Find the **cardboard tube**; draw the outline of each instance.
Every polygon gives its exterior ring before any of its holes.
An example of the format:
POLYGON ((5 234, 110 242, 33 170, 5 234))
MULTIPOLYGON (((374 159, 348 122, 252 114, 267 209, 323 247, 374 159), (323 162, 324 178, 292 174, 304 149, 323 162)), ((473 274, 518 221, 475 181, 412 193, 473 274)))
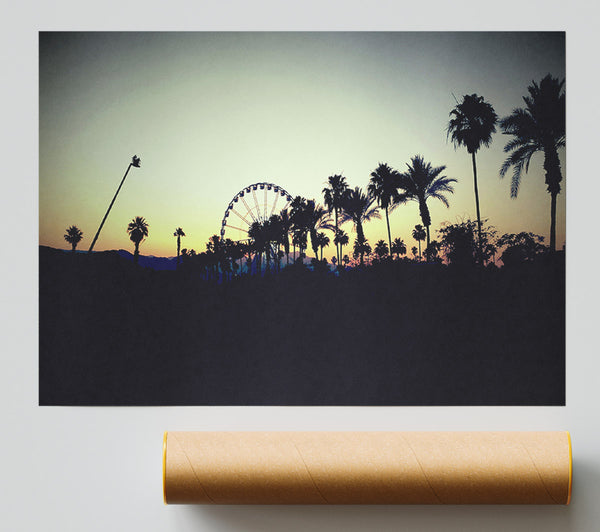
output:
POLYGON ((571 446, 569 432, 167 432, 164 437, 163 464, 164 503, 213 504, 569 504, 571 489, 571 446))

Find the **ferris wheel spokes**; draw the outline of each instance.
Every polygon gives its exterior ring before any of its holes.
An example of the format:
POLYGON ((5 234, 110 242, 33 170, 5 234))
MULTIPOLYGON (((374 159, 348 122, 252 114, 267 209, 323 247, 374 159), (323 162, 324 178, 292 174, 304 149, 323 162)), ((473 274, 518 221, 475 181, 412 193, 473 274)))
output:
POLYGON ((291 195, 281 187, 272 183, 261 182, 250 185, 246 187, 236 194, 229 204, 224 215, 221 226, 221 237, 224 239, 227 227, 227 237, 233 240, 238 240, 247 239, 248 231, 253 222, 265 222, 274 214, 278 204, 279 196, 284 197, 286 201, 284 209, 288 207, 292 199, 291 195), (244 222, 245 228, 234 226, 228 223, 228 218, 232 211, 240 220, 244 222), (246 202, 245 195, 252 193, 252 200, 246 202), (258 189, 264 192, 259 196, 257 193, 258 189), (262 201, 258 201, 260 196, 262 201))

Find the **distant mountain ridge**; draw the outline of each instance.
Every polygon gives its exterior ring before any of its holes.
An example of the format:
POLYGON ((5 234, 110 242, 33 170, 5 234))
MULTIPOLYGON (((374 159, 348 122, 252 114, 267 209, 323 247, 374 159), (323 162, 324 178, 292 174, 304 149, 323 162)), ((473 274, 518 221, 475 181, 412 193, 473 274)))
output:
MULTIPOLYGON (((175 271, 177 264, 177 257, 158 257, 151 255, 147 256, 139 254, 138 264, 143 267, 148 267, 158 271, 159 270, 168 270, 175 271)), ((133 254, 120 248, 117 252, 120 257, 133 261, 133 254)))
MULTIPOLYGON (((177 257, 160 257, 149 255, 148 256, 140 254, 138 259, 138 263, 141 267, 150 268, 159 271, 166 270, 175 271, 177 264, 177 257)), ((93 250, 92 255, 111 254, 115 254, 124 259, 133 262, 133 254, 128 251, 123 249, 116 250, 94 251, 93 250)), ((67 250, 52 248, 45 246, 39 246, 42 248, 52 249, 57 251, 61 251, 65 253, 71 253, 71 250, 67 250)), ((77 250, 76 254, 87 254, 87 250, 77 250)))

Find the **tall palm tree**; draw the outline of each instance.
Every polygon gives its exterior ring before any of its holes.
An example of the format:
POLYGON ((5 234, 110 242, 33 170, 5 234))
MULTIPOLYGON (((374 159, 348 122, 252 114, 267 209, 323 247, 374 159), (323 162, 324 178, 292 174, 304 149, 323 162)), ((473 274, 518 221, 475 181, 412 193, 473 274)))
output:
POLYGON ((77 226, 73 225, 67 228, 65 233, 64 238, 72 247, 72 252, 74 253, 78 244, 82 239, 83 233, 77 226))
MULTIPOLYGON (((300 196, 296 196, 290 204, 290 221, 291 219, 293 237, 292 240, 294 247, 298 244, 300 251, 300 257, 304 254, 307 240, 308 224, 306 217, 307 200, 300 196)), ((296 261, 295 250, 294 248, 294 261, 296 261)))
POLYGON ((500 176, 504 178, 510 167, 514 167, 511 186, 511 197, 516 198, 518 194, 522 171, 528 172, 529 165, 532 155, 539 151, 544 153, 545 181, 551 200, 550 250, 554 253, 556 246, 556 198, 560 191, 562 178, 558 150, 566 145, 565 121, 565 104, 564 79, 560 81, 549 74, 538 85, 534 80, 528 88, 529 96, 523 97, 525 108, 514 109, 512 113, 499 122, 503 133, 515 137, 504 146, 504 152, 510 154, 501 166, 500 176))
POLYGON ((178 227, 175 231, 173 235, 173 236, 177 237, 177 265, 179 265, 180 261, 180 252, 181 236, 185 237, 186 236, 184 232, 181 227, 178 227))
MULTIPOLYGON (((338 221, 338 217, 343 205, 346 196, 348 192, 348 187, 345 176, 336 174, 328 177, 328 182, 329 186, 324 188, 322 192, 324 196, 324 205, 328 208, 329 212, 334 211, 335 221, 335 226, 336 234, 339 228, 338 221)), ((340 262, 341 252, 337 243, 336 244, 337 261, 340 262)))
POLYGON ((144 218, 137 216, 128 224, 127 231, 129 235, 130 239, 135 245, 134 256, 134 264, 138 265, 139 253, 139 246, 143 239, 148 236, 148 224, 144 218))
POLYGON ((419 251, 419 257, 422 258, 421 251, 421 241, 425 240, 426 238, 426 232, 422 225, 421 224, 416 224, 412 233, 413 238, 418 241, 419 251))
POLYGON ((392 248, 390 249, 390 253, 395 253, 397 257, 398 261, 400 259, 400 255, 404 255, 407 253, 407 249, 405 244, 403 240, 401 238, 397 237, 398 238, 395 238, 392 244, 392 248))
POLYGON ((364 193, 359 186, 354 189, 350 190, 343 206, 343 210, 341 218, 343 222, 352 221, 356 232, 359 245, 357 249, 361 250, 360 255, 361 266, 363 263, 363 257, 365 248, 362 246, 366 241, 364 233, 363 224, 372 219, 380 219, 381 217, 378 211, 378 205, 372 205, 376 202, 375 197, 370 193, 364 193))
POLYGON ((323 229, 334 230, 334 227, 331 223, 331 218, 326 209, 320 205, 316 204, 314 200, 308 200, 304 207, 304 214, 302 218, 306 225, 304 226, 311 238, 311 245, 317 260, 319 259, 318 252, 319 247, 318 236, 318 231, 323 229))
POLYGON ((443 203, 446 207, 449 207, 449 203, 444 194, 454 192, 452 184, 458 180, 439 175, 445 170, 446 166, 432 167, 429 162, 425 162, 422 156, 417 155, 411 158, 411 163, 407 163, 408 170, 401 174, 400 188, 405 199, 418 202, 420 214, 423 224, 426 228, 427 236, 427 246, 429 246, 430 240, 430 233, 431 217, 427 204, 427 200, 431 198, 437 199, 443 203))
POLYGON ((476 153, 481 146, 489 147, 492 139, 492 134, 496 132, 496 124, 499 119, 491 104, 485 101, 483 97, 476 94, 463 95, 463 101, 457 105, 450 113, 451 118, 447 128, 447 137, 451 136, 455 149, 460 146, 465 146, 472 159, 476 208, 478 227, 479 262, 483 265, 482 256, 481 216, 480 212, 476 160, 476 153))
POLYGON ((400 183, 400 175, 398 171, 390 167, 384 163, 380 163, 376 169, 370 175, 370 181, 368 185, 368 192, 376 198, 379 206, 384 209, 386 218, 389 247, 391 250, 392 242, 389 220, 389 211, 393 210, 400 202, 405 201, 398 191, 400 183))
POLYGON ((290 249, 289 234, 291 230, 292 225, 288 209, 282 209, 279 215, 281 231, 281 239, 284 249, 286 256, 286 266, 289 265, 289 253, 290 249))

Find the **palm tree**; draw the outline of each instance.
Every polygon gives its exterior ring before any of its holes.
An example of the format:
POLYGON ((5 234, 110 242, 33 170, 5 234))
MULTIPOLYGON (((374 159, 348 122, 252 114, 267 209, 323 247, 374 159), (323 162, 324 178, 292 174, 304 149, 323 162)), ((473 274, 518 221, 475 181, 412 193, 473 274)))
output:
POLYGON ((422 156, 418 155, 411 158, 411 164, 407 163, 408 170, 401 175, 400 187, 403 191, 403 197, 407 200, 418 201, 420 214, 423 224, 426 228, 427 236, 427 246, 429 246, 430 240, 430 232, 431 218, 427 202, 428 199, 432 198, 440 200, 446 207, 449 207, 449 203, 444 194, 455 192, 451 184, 458 180, 439 175, 445 170, 446 166, 432 167, 429 162, 425 162, 422 156))
POLYGON ((292 225, 288 209, 282 209, 279 215, 281 231, 281 239, 284 249, 286 256, 286 266, 289 265, 289 252, 290 250, 289 235, 292 225))
POLYGON ((419 251, 419 257, 422 258, 421 251, 421 241, 425 240, 426 238, 426 232, 422 225, 421 224, 417 224, 414 229, 412 233, 413 238, 418 241, 419 251))
POLYGON ((400 183, 400 175, 398 171, 390 167, 384 163, 380 163, 376 169, 370 175, 370 181, 368 185, 368 190, 377 200, 379 206, 384 209, 386 218, 389 246, 391 250, 392 242, 389 220, 389 211, 394 209, 400 202, 405 201, 398 191, 398 187, 400 183))
POLYGON ((186 236, 184 232, 181 227, 178 227, 175 231, 173 235, 173 236, 177 237, 177 265, 179 265, 180 261, 180 248, 181 240, 180 240, 182 236, 184 237, 186 236))
MULTIPOLYGON (((293 235, 292 242, 294 246, 298 245, 300 250, 300 256, 304 255, 304 250, 306 246, 307 240, 308 224, 306 218, 307 199, 297 195, 290 204, 290 219, 292 226, 292 233, 293 235)), ((295 250, 294 248, 294 261, 296 261, 295 250)))
POLYGON ((451 119, 447 128, 447 137, 451 136, 455 149, 460 146, 465 146, 472 157, 472 161, 474 180, 474 187, 478 227, 479 260, 482 265, 482 247, 481 224, 476 162, 476 153, 481 146, 490 147, 492 134, 496 132, 496 124, 499 119, 491 104, 485 101, 483 97, 476 94, 463 96, 463 101, 457 105, 450 113, 451 119))
POLYGON ((263 223, 259 221, 255 221, 250 225, 248 232, 248 236, 252 241, 252 247, 257 254, 258 259, 257 261, 258 273, 261 274, 262 272, 262 254, 265 250, 267 238, 265 228, 263 223))
MULTIPOLYGON (((345 176, 336 174, 328 177, 329 187, 325 187, 322 192, 324 196, 324 205, 328 208, 329 212, 334 211, 335 219, 335 225, 336 235, 339 228, 338 221, 338 216, 343 206, 348 191, 348 187, 345 176)), ((340 262, 341 252, 337 243, 336 244, 337 261, 340 262)))
POLYGON ((411 251, 416 261, 416 259, 418 251, 417 247, 415 246, 414 245, 411 249, 411 251))
POLYGON ((379 260, 381 260, 386 257, 389 253, 389 251, 388 244, 382 239, 376 243, 374 250, 375 254, 378 256, 379 260))
POLYGON ((331 218, 326 209, 320 205, 316 204, 314 200, 308 200, 304 207, 304 213, 302 217, 305 224, 305 228, 310 235, 311 240, 311 244, 317 260, 319 259, 318 254, 319 243, 318 242, 318 231, 322 229, 328 229, 333 231, 334 227, 331 223, 331 218))
POLYGON ((544 155, 545 181, 551 200, 550 252, 554 252, 556 245, 556 197, 560 193, 562 177, 558 149, 566 146, 565 120, 565 104, 564 79, 560 81, 549 74, 538 85, 534 80, 528 88, 529 96, 523 97, 525 108, 514 109, 512 114, 499 121, 503 134, 515 136, 504 146, 504 152, 510 154, 501 166, 500 176, 504 177, 512 165, 513 173, 511 187, 511 197, 516 198, 518 193, 522 171, 528 172, 530 160, 534 153, 542 151, 544 155))
POLYGON ((364 257, 365 253, 368 257, 371 253, 371 247, 367 240, 360 241, 358 237, 354 240, 353 252, 353 256, 355 259, 360 257, 360 261, 361 267, 364 263, 364 257))
POLYGON ((136 216, 128 225, 127 232, 129 234, 130 240, 135 244, 134 257, 134 264, 138 265, 139 251, 139 246, 143 239, 148 236, 148 224, 143 217, 136 216))
POLYGON ((77 226, 73 225, 66 229, 66 233, 63 238, 72 246, 72 252, 74 253, 78 244, 82 239, 83 233, 77 226))
MULTIPOLYGON (((357 234, 357 239, 360 245, 366 242, 364 234, 363 224, 372 219, 380 219, 380 215, 378 211, 378 205, 373 205, 375 202, 375 197, 370 193, 365 194, 359 186, 354 189, 350 190, 344 202, 342 216, 342 222, 348 221, 352 221, 357 234)), ((361 266, 363 263, 364 250, 360 252, 361 266)), ((363 249, 359 244, 358 249, 363 249)))
POLYGON ((394 252, 397 256, 397 259, 399 259, 400 255, 404 255, 407 253, 407 249, 405 244, 401 238, 397 237, 398 238, 395 238, 392 244, 390 251, 393 255, 394 252))
MULTIPOLYGON (((267 238, 268 242, 267 247, 267 252, 275 258, 277 269, 279 269, 280 263, 280 245, 284 243, 283 228, 281 217, 277 214, 272 214, 266 224, 267 238)), ((287 232, 284 239, 287 240, 287 232)))
MULTIPOLYGON (((339 251, 341 257, 343 254, 343 246, 348 245, 349 241, 349 238, 346 232, 340 229, 338 229, 335 234, 334 241, 337 247, 338 245, 339 247, 339 251)), ((342 263, 338 261, 338 265, 342 263)))
POLYGON ((125 180, 131 167, 139 168, 141 160, 135 154, 129 164, 120 184, 107 210, 93 239, 87 254, 91 254, 95 244, 98 238, 102 228, 109 214, 112 207, 125 180))
POLYGON ((330 242, 330 239, 325 233, 321 232, 317 234, 317 243, 320 250, 321 251, 320 258, 321 262, 323 259, 323 249, 328 246, 330 242))

